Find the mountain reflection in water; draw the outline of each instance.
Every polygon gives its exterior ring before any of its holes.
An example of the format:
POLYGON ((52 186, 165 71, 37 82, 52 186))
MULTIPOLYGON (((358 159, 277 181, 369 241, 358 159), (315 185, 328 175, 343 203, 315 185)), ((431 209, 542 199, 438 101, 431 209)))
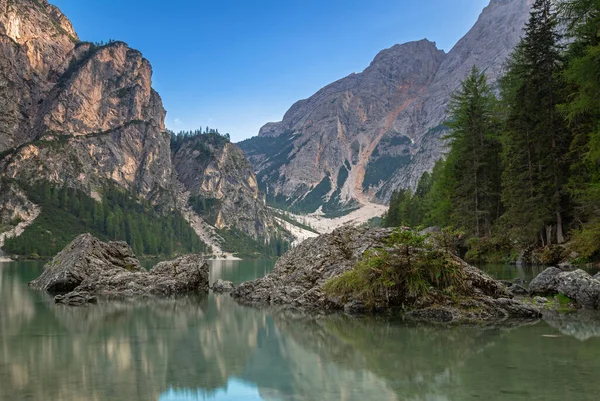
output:
MULTIPOLYGON (((97 306, 74 308, 53 305, 49 296, 29 289, 26 283, 41 272, 41 263, 21 262, 0 266, 0 400, 158 400, 162 401, 229 400, 485 400, 595 400, 600 391, 597 375, 600 356, 599 320, 596 313, 561 315, 549 321, 516 327, 451 327, 405 323, 398 319, 374 318, 352 318, 345 316, 309 316, 293 312, 258 309, 238 305, 227 295, 192 296, 161 300, 147 299, 101 302, 97 306)), ((211 280, 221 277, 239 282, 268 271, 273 264, 261 262, 229 262, 215 265, 211 273, 211 280)))

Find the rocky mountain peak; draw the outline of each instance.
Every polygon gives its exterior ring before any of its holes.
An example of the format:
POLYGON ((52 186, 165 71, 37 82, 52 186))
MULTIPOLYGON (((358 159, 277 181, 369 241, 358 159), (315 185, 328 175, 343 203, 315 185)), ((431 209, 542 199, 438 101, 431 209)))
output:
POLYGON ((395 188, 415 187, 423 172, 429 170, 442 155, 444 146, 442 125, 450 96, 474 65, 485 71, 492 84, 501 74, 505 60, 518 41, 529 14, 531 0, 493 0, 482 12, 476 24, 447 54, 426 39, 394 46, 380 52, 362 73, 350 75, 325 87, 309 98, 295 103, 280 122, 267 124, 261 129, 257 138, 239 143, 254 166, 260 184, 273 202, 305 212, 313 212, 320 207, 338 211, 373 201, 385 203, 395 188))
POLYGON ((165 113, 160 97, 152 88, 152 68, 149 61, 143 57, 139 51, 132 49, 124 42, 115 42, 99 47, 89 43, 78 44, 73 54, 69 68, 61 78, 60 82, 45 101, 43 109, 43 117, 40 122, 40 134, 45 131, 64 132, 74 135, 83 135, 113 129, 133 121, 145 121, 154 125, 161 131, 165 130, 164 121, 165 113))

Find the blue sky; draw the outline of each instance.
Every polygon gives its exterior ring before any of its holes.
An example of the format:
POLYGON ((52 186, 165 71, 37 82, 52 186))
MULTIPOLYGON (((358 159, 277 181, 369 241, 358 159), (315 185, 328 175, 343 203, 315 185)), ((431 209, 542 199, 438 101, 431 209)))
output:
POLYGON ((263 123, 281 120, 285 112, 295 101, 308 97, 324 86, 353 72, 361 72, 379 51, 395 44, 425 38, 436 42, 438 47, 447 51, 467 32, 489 0, 210 0, 84 0, 50 0, 69 17, 82 40, 97 41, 112 39, 122 40, 143 52, 153 65, 155 89, 161 94, 167 113, 166 127, 176 131, 208 126, 230 133, 234 142, 256 135, 263 123))

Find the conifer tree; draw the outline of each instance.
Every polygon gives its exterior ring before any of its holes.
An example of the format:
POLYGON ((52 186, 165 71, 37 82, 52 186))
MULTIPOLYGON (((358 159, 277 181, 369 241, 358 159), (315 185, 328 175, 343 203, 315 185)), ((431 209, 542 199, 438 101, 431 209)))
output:
POLYGON ((558 43, 559 38, 556 29, 556 14, 553 9, 551 0, 535 0, 529 21, 526 25, 524 36, 509 60, 507 73, 501 83, 502 94, 506 115, 506 124, 503 136, 503 186, 502 199, 506 209, 504 220, 513 238, 525 243, 540 243, 544 245, 564 242, 563 221, 567 202, 564 185, 567 180, 568 150, 571 137, 557 108, 563 97, 563 85, 558 78, 561 70, 561 60, 558 43))
POLYGON ((474 236, 482 236, 491 235, 492 224, 500 212, 500 165, 498 156, 500 147, 495 131, 497 124, 494 112, 496 99, 491 89, 487 84, 486 77, 474 66, 469 76, 463 81, 460 89, 452 96, 449 108, 450 121, 445 124, 450 128, 450 133, 447 137, 452 141, 445 165, 447 177, 450 181, 450 197, 453 207, 451 219, 455 226, 474 236))

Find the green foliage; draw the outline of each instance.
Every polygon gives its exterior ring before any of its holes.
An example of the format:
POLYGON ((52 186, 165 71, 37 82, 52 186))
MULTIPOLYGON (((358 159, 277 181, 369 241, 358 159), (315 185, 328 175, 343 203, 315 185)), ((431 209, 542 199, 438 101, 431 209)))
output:
POLYGON ((572 238, 569 244, 569 249, 577 253, 580 257, 588 259, 595 257, 600 253, 600 221, 595 220, 585 224, 582 228, 572 231, 572 238))
POLYGON ((103 240, 126 240, 138 256, 149 255, 169 256, 180 253, 201 253, 209 251, 206 246, 180 214, 176 212, 158 210, 148 202, 142 201, 114 186, 110 186, 104 189, 102 195, 102 202, 97 202, 81 191, 65 187, 55 187, 46 182, 35 186, 25 188, 30 200, 41 207, 41 214, 19 237, 8 239, 5 244, 5 250, 11 254, 29 257, 52 257, 61 250, 78 235, 89 232, 103 240))
POLYGON ((498 122, 495 114, 496 100, 491 88, 487 84, 486 76, 473 66, 471 73, 462 83, 461 89, 453 94, 449 107, 450 122, 445 123, 451 129, 448 138, 453 142, 445 163, 446 177, 450 186, 449 196, 452 203, 451 223, 468 234, 476 236, 490 235, 493 222, 499 217, 500 205, 500 143, 497 138, 497 130, 498 122))
POLYGON ((389 239, 386 247, 367 251, 360 262, 351 270, 326 282, 322 289, 330 296, 339 297, 344 301, 355 299, 363 301, 368 307, 375 308, 394 306, 407 306, 428 299, 434 299, 441 293, 457 295, 465 293, 468 287, 460 265, 454 262, 449 252, 435 247, 428 237, 406 230, 396 229, 389 239))
POLYGON ((181 131, 178 133, 168 131, 171 137, 170 145, 171 147, 171 151, 175 153, 180 150, 183 144, 193 140, 193 149, 200 151, 200 157, 209 157, 212 153, 209 146, 220 148, 230 141, 230 136, 228 133, 224 134, 219 133, 218 129, 213 129, 207 126, 204 130, 200 129, 192 131, 181 131))
POLYGON ((547 266, 552 265, 556 265, 565 259, 565 250, 562 246, 552 245, 548 245, 535 251, 535 257, 540 265, 544 265, 547 266))
POLYGON ((510 59, 507 73, 501 82, 501 89, 506 115, 506 121, 503 136, 503 189, 502 198, 506 211, 503 220, 504 228, 513 238, 524 245, 535 244, 544 245, 564 241, 563 221, 568 203, 564 186, 568 179, 569 150, 571 135, 557 109, 558 104, 566 97, 563 81, 559 79, 563 65, 558 45, 557 20, 550 0, 535 0, 523 38, 510 59))
POLYGON ((558 305, 564 308, 572 305, 576 305, 576 302, 572 299, 565 295, 560 293, 555 296, 555 300, 558 305))
POLYGON ((492 237, 471 237, 466 242, 468 249, 467 253, 465 255, 465 260, 471 263, 483 264, 490 263, 508 263, 513 261, 514 256, 512 253, 512 245, 507 236, 494 236, 492 237))
MULTIPOLYGON (((400 190, 394 194, 384 224, 391 227, 399 225, 455 227, 466 233, 469 249, 466 257, 473 261, 492 261, 514 259, 517 250, 548 247, 540 254, 550 253, 551 245, 565 243, 567 230, 573 230, 573 246, 585 258, 598 252, 596 221, 600 221, 600 72, 600 2, 596 0, 566 0, 560 3, 558 16, 551 0, 535 0, 524 36, 507 63, 507 71, 500 81, 500 102, 496 101, 482 74, 475 69, 454 95, 449 107, 450 148, 445 161, 438 162, 420 194, 400 190), (560 16, 571 40, 567 52, 562 52, 557 26, 560 16)), ((556 260, 558 256, 547 254, 543 260, 556 260)))

